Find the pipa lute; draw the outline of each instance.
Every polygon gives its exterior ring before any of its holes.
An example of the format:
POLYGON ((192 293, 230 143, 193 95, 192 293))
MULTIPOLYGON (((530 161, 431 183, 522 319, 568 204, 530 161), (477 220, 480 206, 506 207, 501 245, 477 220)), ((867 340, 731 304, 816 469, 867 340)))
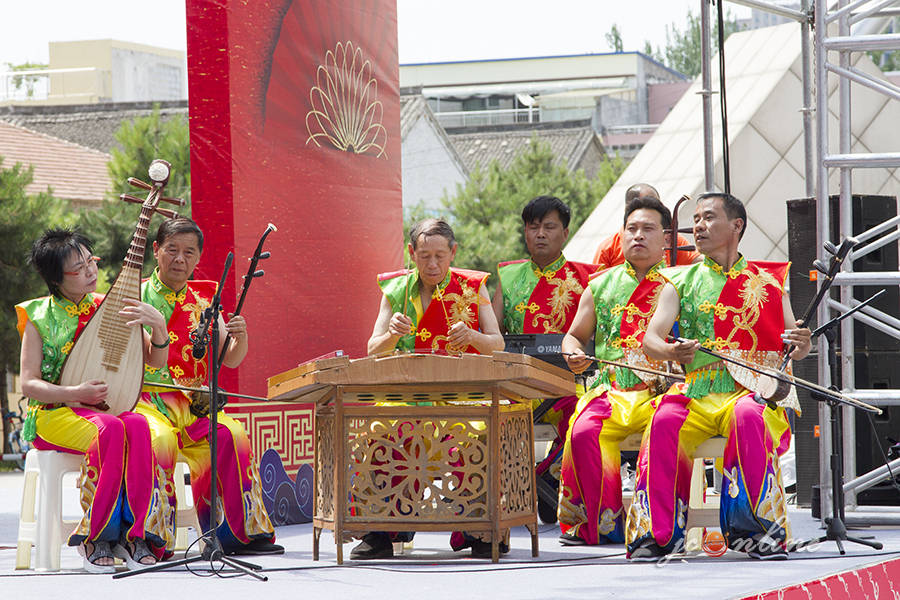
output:
MULTIPOLYGON (((140 217, 120 272, 107 294, 77 339, 62 367, 59 385, 77 385, 90 380, 102 380, 108 385, 107 412, 115 414, 130 410, 136 405, 142 384, 144 368, 143 349, 143 327, 125 325, 129 319, 119 314, 125 306, 124 299, 140 300, 140 287, 141 271, 150 219, 155 211, 171 217, 175 212, 156 208, 161 199, 182 206, 183 200, 163 198, 161 194, 170 176, 170 163, 157 159, 152 162, 148 170, 152 185, 130 177, 128 183, 150 191, 145 201, 123 194, 122 199, 131 202, 137 201, 142 204, 140 217)), ((87 408, 105 409, 102 405, 87 408)))

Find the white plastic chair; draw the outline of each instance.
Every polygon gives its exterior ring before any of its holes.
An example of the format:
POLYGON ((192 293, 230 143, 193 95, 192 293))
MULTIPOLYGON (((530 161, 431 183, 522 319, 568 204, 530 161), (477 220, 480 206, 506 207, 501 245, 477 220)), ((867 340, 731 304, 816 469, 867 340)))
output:
POLYGON ((196 509, 194 504, 187 504, 186 487, 184 481, 188 466, 182 459, 175 464, 174 477, 177 507, 175 520, 176 526, 174 551, 182 551, 188 548, 187 534, 189 527, 193 527, 198 536, 202 534, 196 509))
POLYGON ((62 480, 65 473, 80 472, 84 456, 48 450, 30 449, 26 455, 23 492, 17 546, 16 569, 28 569, 31 565, 31 546, 36 548, 35 569, 39 571, 58 571, 60 567, 60 552, 63 539, 73 531, 78 521, 65 521, 62 517, 62 480), (39 498, 37 516, 35 520, 36 493, 39 498))

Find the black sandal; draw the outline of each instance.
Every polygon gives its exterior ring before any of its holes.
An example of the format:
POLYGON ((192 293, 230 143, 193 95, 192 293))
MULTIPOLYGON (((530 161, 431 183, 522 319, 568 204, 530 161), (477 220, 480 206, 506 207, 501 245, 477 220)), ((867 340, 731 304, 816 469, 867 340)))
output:
POLYGON ((91 542, 85 541, 82 546, 84 555, 84 570, 90 573, 108 574, 115 572, 114 555, 108 541, 99 541, 91 542), (96 563, 103 558, 113 559, 113 562, 107 565, 96 563))
POLYGON ((129 570, 136 570, 152 566, 157 563, 157 557, 151 552, 144 539, 139 538, 132 542, 124 541, 116 545, 113 549, 115 556, 125 561, 129 570), (147 563, 141 562, 148 557, 153 559, 153 562, 147 563))

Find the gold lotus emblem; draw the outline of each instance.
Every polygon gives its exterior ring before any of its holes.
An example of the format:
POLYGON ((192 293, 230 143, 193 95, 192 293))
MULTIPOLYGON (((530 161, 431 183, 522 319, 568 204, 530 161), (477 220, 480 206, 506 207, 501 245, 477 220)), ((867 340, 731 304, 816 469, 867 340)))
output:
POLYGON ((382 124, 383 106, 377 98, 377 81, 374 76, 371 62, 363 56, 362 50, 349 41, 345 43, 338 42, 334 50, 327 50, 324 63, 317 68, 315 85, 310 91, 310 99, 313 109, 306 115, 306 123, 309 136, 305 143, 312 142, 321 147, 320 141, 326 141, 339 150, 361 154, 373 154, 377 157, 385 156, 386 130, 382 124))

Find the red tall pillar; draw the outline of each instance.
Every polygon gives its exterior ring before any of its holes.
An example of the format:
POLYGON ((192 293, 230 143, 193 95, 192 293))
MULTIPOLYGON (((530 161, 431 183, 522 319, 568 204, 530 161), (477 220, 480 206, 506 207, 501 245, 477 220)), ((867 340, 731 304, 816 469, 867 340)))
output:
POLYGON ((339 348, 353 356, 363 355, 380 298, 374 274, 402 267, 402 227, 396 6, 392 0, 277 0, 246 2, 211 0, 187 0, 189 97, 193 216, 207 236, 196 278, 218 279, 227 252, 235 252, 235 265, 222 295, 225 312, 233 310, 249 259, 269 221, 279 228, 266 239, 272 258, 259 264, 267 274, 253 283, 243 309, 250 333, 250 352, 238 369, 222 371, 223 388, 264 395, 267 377, 339 348))

